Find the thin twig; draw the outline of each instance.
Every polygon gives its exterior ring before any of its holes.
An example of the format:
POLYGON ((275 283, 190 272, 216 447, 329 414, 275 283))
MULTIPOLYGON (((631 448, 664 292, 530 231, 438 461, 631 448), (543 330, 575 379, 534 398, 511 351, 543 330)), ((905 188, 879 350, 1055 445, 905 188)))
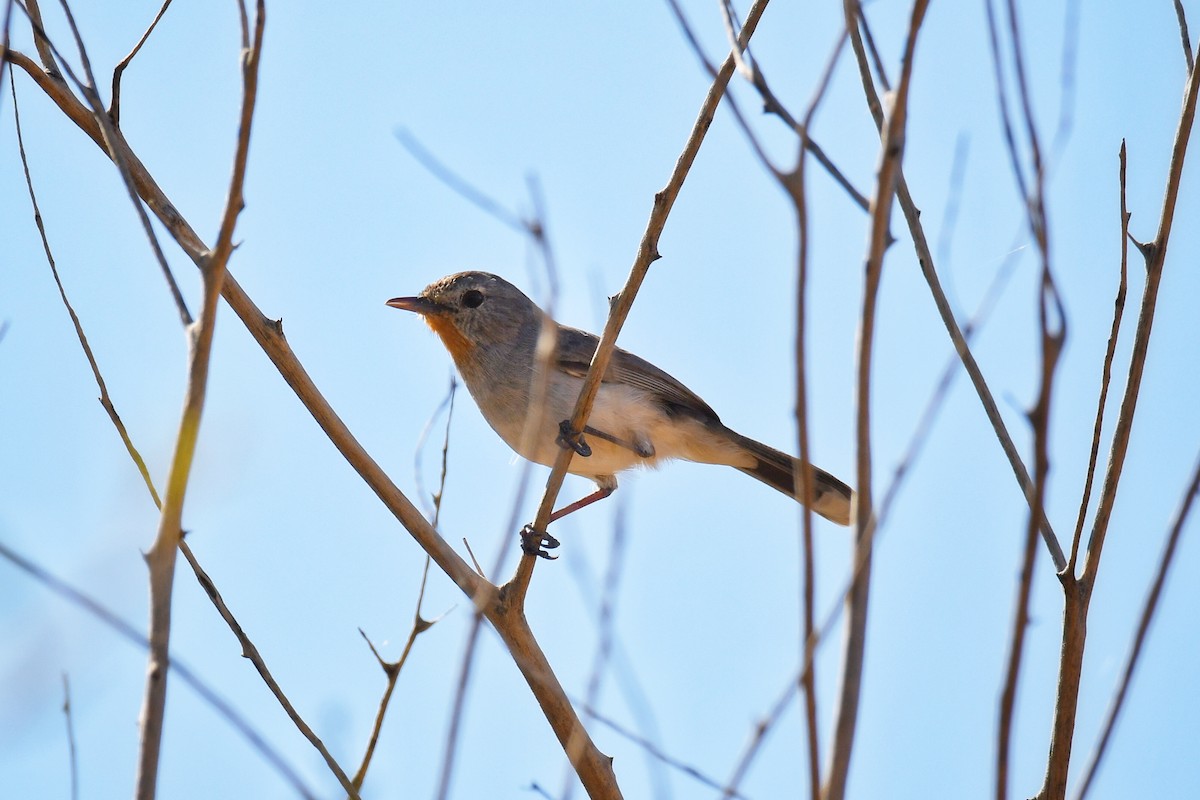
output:
POLYGON ((1075 796, 1075 800, 1084 800, 1094 780, 1121 711, 1162 593, 1183 530, 1197 493, 1200 489, 1200 460, 1198 460, 1189 485, 1185 492, 1172 524, 1161 556, 1155 578, 1147 595, 1136 633, 1132 642, 1120 683, 1108 710, 1102 732, 1097 741, 1089 761, 1082 784, 1075 796))
MULTIPOLYGON (((557 300, 558 281, 552 249, 550 245, 539 184, 531 177, 527 184, 534 209, 533 217, 519 222, 514 226, 532 240, 535 247, 543 256, 548 292, 544 304, 545 309, 535 347, 534 373, 530 385, 530 401, 521 439, 531 443, 541 429, 549 380, 557 346, 556 326, 551 315, 557 300)), ((486 614, 484 608, 477 605, 463 651, 440 772, 438 798, 448 797, 457 751, 457 744, 466 707, 467 693, 472 675, 478 640, 486 614)), ((493 562, 491 575, 500 575, 511 549, 509 536, 517 527, 532 473, 533 463, 526 460, 521 469, 513 499, 510 515, 493 562)), ((486 204, 492 204, 481 191, 465 180, 448 173, 458 184, 450 187, 468 199, 477 196, 487 201, 481 208, 504 222, 506 213, 497 203, 493 212, 486 204)), ((486 575, 463 538, 479 576, 486 575)), ((446 181, 447 177, 425 164, 439 179, 446 181)), ((568 746, 569 738, 562 741, 564 751, 568 746)))
POLYGON ((7 0, 5 7, 3 26, 0 30, 0 83, 1 85, 6 74, 12 79, 10 71, 6 69, 8 65, 10 30, 13 10, 16 0, 7 0))
MULTIPOLYGON (((840 800, 844 797, 856 727, 865 655, 865 643, 871 569, 871 541, 876 525, 872 493, 870 402, 871 374, 877 294, 882 272, 883 258, 889 239, 890 217, 903 155, 909 89, 916 43, 927 6, 927 0, 914 0, 901 63, 901 73, 882 127, 877 183, 871 206, 871 222, 863 292, 863 302, 857 338, 855 402, 856 418, 856 489, 851 518, 855 533, 855 562, 859 564, 847 603, 847 629, 834 731, 831 741, 830 764, 822 795, 827 800, 840 800)), ((845 0, 846 28, 856 27, 857 0, 845 0)))
MULTIPOLYGON (((22 138, 15 86, 11 86, 13 95, 18 144, 37 227, 41 236, 44 249, 62 300, 67 309, 79 340, 101 393, 100 400, 117 430, 128 452, 138 469, 156 507, 161 511, 162 504, 145 463, 130 437, 108 394, 105 382, 78 318, 66 295, 51 250, 32 184, 22 138)), ((187 544, 181 540, 179 544, 202 586, 227 624, 242 643, 243 655, 251 661, 281 704, 303 734, 313 742, 339 778, 345 777, 321 742, 297 714, 272 678, 264 661, 235 618, 225 605, 215 587, 199 565, 187 544)))
MULTIPOLYGON (((951 354, 933 391, 914 428, 907 445, 892 474, 892 479, 878 506, 878 525, 881 529, 888 519, 894 502, 903 484, 927 442, 942 405, 948 396, 951 384, 958 371, 959 360, 957 354, 951 354)), ((1016 264, 1015 253, 1010 253, 1001 264, 973 315, 963 326, 964 337, 969 344, 976 332, 985 324, 1014 271, 1016 264)))
MULTIPOLYGON (((765 111, 775 115, 795 133, 826 171, 861 209, 868 211, 868 200, 849 180, 808 132, 811 126, 811 118, 804 122, 797 121, 770 88, 763 73, 755 61, 751 78, 752 84, 763 100, 765 111)), ((667 1, 685 37, 707 73, 714 79, 719 71, 707 58, 677 0, 667 1)), ((778 178, 781 174, 770 162, 745 118, 731 95, 729 99, 729 107, 741 129, 757 155, 767 169, 778 178)), ((827 63, 826 71, 821 80, 822 85, 828 82, 845 38, 844 33, 835 47, 835 52, 827 63)))
POLYGON ((453 704, 451 708, 439 777, 437 800, 446 800, 449 796, 451 782, 453 775, 458 740, 465 712, 467 694, 473 669, 484 616, 482 611, 477 611, 472 617, 471 627, 468 631, 467 640, 461 660, 453 704))
MULTIPOLYGON (((940 317, 978 396, 999 443, 1008 460, 1026 501, 1031 504, 1034 490, 1033 483, 1009 432, 992 393, 958 323, 941 283, 921 220, 921 213, 914 201, 901 168, 897 181, 897 198, 905 217, 921 269, 940 317)), ((850 29, 852 47, 858 63, 866 101, 879 129, 882 125, 883 117, 878 94, 873 84, 862 35, 870 29, 863 15, 860 19, 862 31, 856 26, 850 29)), ((1057 570, 1062 570, 1068 563, 1045 512, 1041 509, 1040 531, 1057 570)))
MULTIPOLYGON (((560 742, 564 745, 580 722, 513 597, 501 594, 495 586, 480 577, 419 512, 357 440, 330 405, 295 354, 284 335, 280 321, 267 318, 232 276, 226 273, 222 288, 223 297, 333 444, 413 538, 489 620, 500 635, 560 742)), ((128 164, 139 195, 192 261, 201 268, 207 265, 209 249, 171 202, 118 130, 108 141, 91 111, 26 55, 13 50, 9 61, 24 70, 62 112, 108 154, 115 153, 128 164)), ((590 747, 577 766, 582 782, 593 797, 620 797, 610 760, 596 749, 590 747)))
POLYGON ((35 46, 45 72, 52 78, 58 79, 60 73, 54 55, 53 47, 45 33, 39 4, 39 0, 24 0, 23 8, 32 24, 35 46))
MULTIPOLYGON (((672 796, 671 787, 664 769, 663 757, 673 761, 678 761, 665 755, 661 732, 649 697, 619 639, 614 638, 613 673, 626 708, 635 719, 641 734, 627 734, 635 744, 640 744, 653 788, 647 794, 661 800, 672 796)), ((564 559, 585 604, 590 608, 598 606, 600 589, 596 586, 596 579, 589 571, 586 559, 582 557, 564 559)), ((581 712, 596 721, 607 722, 595 708, 581 708, 581 712)))
POLYGON ((426 511, 432 525, 437 529, 448 464, 449 433, 453 412, 453 406, 457 385, 456 379, 452 374, 447 393, 430 416, 418 437, 414 450, 414 477, 418 495, 424 501, 428 496, 431 505, 426 507, 426 511), (444 409, 448 409, 441 458, 441 471, 438 491, 429 493, 425 486, 420 461, 426 442, 434 424, 444 409))
POLYGON ((1186 86, 1181 113, 1173 145, 1156 237, 1143 251, 1146 261, 1146 275, 1124 391, 1113 433, 1107 466, 1079 577, 1062 571, 1059 576, 1064 589, 1063 637, 1060 652, 1056 698, 1045 778, 1038 796, 1039 800, 1058 800, 1065 797, 1078 704, 1089 606, 1128 448, 1155 315, 1156 303, 1179 192, 1184 161, 1193 126, 1200 82, 1200 70, 1193 68, 1186 86))
POLYGON ((109 114, 114 125, 119 127, 120 121, 120 92, 123 73, 146 42, 173 0, 164 0, 163 4, 145 32, 127 56, 115 66, 112 79, 112 89, 109 110, 109 114))
POLYGON ((9 82, 14 108, 14 117, 19 153, 34 214, 34 220, 42 242, 45 254, 62 301, 71 319, 76 334, 100 391, 99 401, 107 413, 139 471, 157 507, 161 509, 161 502, 143 458, 133 444, 126 428, 108 394, 107 387, 78 317, 67 296, 52 253, 32 182, 24 145, 15 82, 9 82))
MULTIPOLYGON (((569 423, 570 431, 579 432, 584 428, 610 360, 617 338, 651 264, 659 258, 657 244, 675 201, 713 119, 716 108, 724 94, 735 66, 732 53, 725 61, 709 89, 683 151, 677 161, 665 188, 655 195, 653 208, 625 286, 612 304, 608 321, 601 336, 569 423)), ((536 530, 545 531, 547 525, 574 451, 563 447, 556 458, 534 524, 536 530)), ((512 596, 519 604, 527 591, 536 557, 527 555, 520 560, 516 575, 502 591, 512 596)), ((740 47, 748 42, 767 4, 767 0, 756 0, 743 23, 740 47)))
POLYGON ((1100 445, 1104 415, 1111 378, 1112 365, 1117 344, 1119 331, 1124 314, 1127 286, 1127 270, 1130 214, 1127 209, 1126 184, 1126 144, 1123 138, 1119 154, 1120 234, 1121 250, 1119 279, 1110 334, 1102 367, 1101 383, 1086 476, 1070 552, 1068 571, 1074 575, 1087 510, 1091 498, 1093 483, 1100 445))
POLYGON ((767 714, 755 724, 749 739, 728 780, 722 788, 722 800, 739 796, 739 787, 749 770, 750 766, 766 740, 767 735, 773 730, 795 695, 800 684, 799 680, 790 680, 767 714))
MULTIPOLYGON (((602 591, 597 623, 597 644, 585 690, 584 709, 597 708, 604 676, 611 660, 615 642, 614 631, 615 606, 624 563, 626 547, 626 507, 623 501, 618 503, 614 521, 607 568, 602 591)), ((567 777, 560 795, 561 800, 569 800, 572 796, 576 782, 567 777)))
POLYGON ((885 93, 891 90, 886 70, 873 38, 871 31, 866 21, 865 11, 859 1, 856 11, 857 23, 862 25, 862 36, 867 51, 870 55, 880 85, 885 93))
MULTIPOLYGON (((806 184, 806 166, 809 149, 807 137, 801 137, 795 170, 781 178, 781 184, 791 199, 796 214, 798 234, 797 261, 795 362, 796 366, 796 407, 799 464, 810 464, 808 416, 806 344, 808 260, 809 238, 806 184)), ((803 579, 801 605, 802 621, 801 652, 814 639, 816 606, 816 573, 811 495, 813 490, 811 470, 801 468, 795 479, 804 499, 801 522, 802 568, 803 579)), ((799 683, 803 695, 810 798, 814 800, 820 796, 821 773, 820 734, 818 718, 815 664, 807 661, 807 668, 801 671, 799 683)), ((803 130, 810 129, 817 110, 828 90, 836 64, 847 37, 844 29, 829 58, 804 117, 803 130)))
POLYGON ((484 193, 468 181, 460 176, 437 158, 406 128, 399 128, 394 131, 395 137, 416 161, 445 185, 490 216, 511 228, 520 232, 529 232, 530 228, 529 223, 484 193))
MULTIPOLYGON (((446 615, 441 615, 433 620, 426 620, 422 617, 421 612, 431 559, 427 553, 424 563, 420 587, 411 629, 400 658, 394 662, 387 662, 379 654, 374 645, 360 628, 360 632, 386 675, 387 683, 376 716, 371 736, 360 766, 353 780, 354 787, 360 790, 374 752, 382 726, 383 720, 400 673, 417 637, 446 615)), ((433 506, 430 512, 431 523, 434 528, 438 527, 448 468, 448 453, 457 381, 452 376, 446 397, 431 416, 418 439, 415 462, 419 462, 419 455, 423 450, 428 433, 442 408, 447 409, 441 456, 441 468, 438 491, 432 494, 433 506)), ((422 487, 419 463, 414 463, 418 486, 422 487)), ((425 491, 421 487, 420 492, 424 497, 425 491)))
POLYGON ((1063 28, 1062 60, 1060 70, 1061 97, 1059 115, 1051 146, 1051 161, 1057 161, 1069 140, 1073 129, 1076 95, 1076 70, 1078 58, 1078 44, 1080 28, 1080 0, 1067 0, 1065 6, 1063 28))
MULTIPOLYGON (((199 322, 189 328, 188 378, 174 454, 171 461, 161 516, 155 539, 146 556, 150 581, 150 652, 141 720, 141 735, 136 792, 138 800, 155 799, 166 699, 168 654, 171 628, 171 606, 177 550, 189 552, 182 542, 181 518, 206 397, 211 352, 217 310, 228 260, 233 251, 232 238, 236 221, 244 205, 242 194, 257 90, 257 79, 265 21, 264 0, 257 0, 254 44, 242 52, 243 95, 233 170, 215 249, 206 254, 202 267, 203 303, 199 322)), ((330 766, 346 787, 349 783, 329 758, 330 766)))
POLYGON ((321 755, 326 764, 342 786, 353 797, 357 797, 356 788, 316 734, 301 717, 274 678, 257 648, 228 608, 223 598, 214 583, 198 562, 186 541, 181 541, 178 546, 193 571, 198 582, 241 645, 243 657, 250 661, 268 688, 300 732, 321 755))
POLYGON ((1099 502, 1088 543, 1081 579, 1090 585, 1094 580, 1128 446, 1153 323, 1157 296, 1173 223, 1185 157, 1194 119, 1200 80, 1200 70, 1193 69, 1187 85, 1180 119, 1173 145, 1159 226, 1146 261, 1146 280, 1134 340, 1128 379, 1114 431, 1112 444, 1099 502))
POLYGON ((1022 42, 1015 5, 1011 0, 1007 1, 1011 58, 1016 73, 1019 99, 1032 175, 1030 184, 1024 178, 1010 119, 1001 66, 1002 61, 991 0, 987 1, 987 16, 993 61, 1006 141, 1014 175, 1020 188, 1030 231, 1037 245, 1041 267, 1038 303, 1041 352, 1041 371, 1038 399, 1029 415, 1034 439, 1034 492, 1028 522, 1017 602, 1010 641, 1009 653, 999 707, 995 795, 998 800, 1006 800, 1008 793, 1009 763, 1012 730, 1032 589, 1039 519, 1044 513, 1049 470, 1050 415, 1054 377, 1066 334, 1065 313, 1051 272, 1048 225, 1045 207, 1045 172, 1038 131, 1034 119, 1023 57, 1022 42))
MULTIPOLYGON (((177 658, 169 663, 170 670, 190 687, 240 734, 300 795, 308 800, 315 800, 316 794, 306 786, 296 771, 267 742, 235 707, 223 699, 183 662, 177 658)), ((0 557, 4 558, 51 591, 96 618, 123 638, 144 650, 148 650, 150 645, 148 638, 132 625, 95 599, 0 542, 0 557)))
MULTIPOLYGON (((87 53, 69 6, 65 0, 60 1, 76 43, 84 72, 84 80, 79 80, 64 58, 62 62, 62 68, 69 79, 74 83, 90 109, 98 128, 102 143, 121 176, 144 232, 166 281, 182 323, 185 327, 191 325, 193 320, 144 207, 138 199, 128 162, 112 145, 115 138, 115 127, 104 108, 99 96, 87 53)), ((47 39, 48 46, 57 52, 52 42, 47 39)))
POLYGON ((62 710, 64 714, 68 747, 71 800, 78 800, 79 794, 79 781, 76 744, 72 719, 72 708, 68 675, 64 672, 62 676, 64 699, 62 710))
MULTIPOLYGON (((1008 796, 1008 772, 1012 729, 1025 637, 1030 617, 1029 610, 1037 548, 1037 513, 1031 510, 1024 544, 1020 577, 1004 682, 999 703, 997 745, 996 800, 1005 800, 1008 796)), ((1062 328, 1062 309, 1049 276, 1048 266, 1044 264, 1040 308, 1042 355, 1042 377, 1037 404, 1030 415, 1034 433, 1036 496, 1041 507, 1049 469, 1048 452, 1050 404, 1054 374, 1063 343, 1062 328), (1055 312, 1056 318, 1051 318, 1050 308, 1055 312)))
POLYGON ((352 781, 355 790, 360 791, 375 750, 382 727, 383 721, 398 679, 410 653, 417 637, 442 619, 445 613, 431 620, 422 618, 421 611, 428 575, 430 559, 426 556, 412 626, 400 656, 394 663, 384 660, 365 632, 360 627, 359 631, 386 676, 386 686, 377 711, 370 738, 360 766, 352 781))
MULTIPOLYGON (((718 780, 707 775, 697 767, 672 756, 664 751, 655 743, 626 728, 603 714, 595 708, 584 704, 581 710, 592 719, 608 728, 618 735, 637 746, 659 762, 684 774, 711 789, 722 790, 726 788, 718 780)), ((745 796, 736 791, 727 797, 745 800, 745 796)))
POLYGON ((1184 8, 1181 0, 1174 0, 1174 5, 1177 17, 1187 68, 1189 75, 1194 69, 1194 59, 1190 36, 1184 8))

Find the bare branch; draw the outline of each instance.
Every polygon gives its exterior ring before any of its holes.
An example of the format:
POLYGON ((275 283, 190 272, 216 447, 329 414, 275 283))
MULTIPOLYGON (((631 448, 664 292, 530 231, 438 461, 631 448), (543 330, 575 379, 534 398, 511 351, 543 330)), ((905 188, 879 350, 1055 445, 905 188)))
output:
POLYGON ((69 680, 67 674, 63 673, 62 677, 64 698, 62 709, 65 719, 69 758, 69 768, 71 795, 71 800, 78 800, 79 794, 79 782, 76 746, 72 718, 72 708, 70 694, 69 680))
POLYGON ((242 656, 250 661, 266 685, 295 726, 320 754, 328 767, 351 797, 358 798, 357 788, 329 752, 321 740, 299 714, 274 678, 257 648, 227 606, 212 580, 200 565, 185 541, 180 541, 178 547, 192 569, 197 580, 227 625, 237 638, 242 648, 242 656))
MULTIPOLYGON (((146 555, 150 581, 150 652, 141 720, 141 734, 136 793, 138 800, 154 800, 165 710, 173 585, 177 550, 183 548, 181 518, 206 397, 210 358, 217 310, 228 260, 232 252, 232 236, 236 221, 244 205, 242 193, 257 91, 257 80, 265 20, 264 0, 257 0, 254 46, 242 52, 243 97, 238 136, 228 197, 215 249, 205 254, 201 266, 204 299, 199 322, 189 328, 189 363, 185 400, 156 538, 146 555)), ((345 774, 336 771, 346 787, 345 774)), ((101 111, 97 116, 106 119, 101 111)))
POLYGON ((1133 346, 1129 373, 1113 436, 1109 459, 1096 514, 1088 543, 1081 579, 1090 587, 1094 580, 1127 450, 1153 323, 1157 296, 1170 237, 1185 157, 1194 119, 1200 82, 1200 70, 1193 69, 1186 87, 1182 111, 1173 146, 1158 229, 1146 262, 1146 278, 1133 346))
POLYGON ((1120 326, 1123 319, 1127 287, 1127 270, 1130 214, 1127 209, 1126 186, 1126 143, 1122 140, 1119 156, 1120 225, 1121 256, 1118 288, 1114 305, 1113 321, 1102 368, 1101 383, 1086 477, 1071 548, 1068 572, 1074 575, 1087 510, 1091 497, 1096 464, 1098 458, 1104 414, 1111 377, 1112 364, 1115 354, 1120 326))
POLYGON ((161 508, 161 502, 143 458, 133 444, 126 428, 109 396, 106 385, 79 319, 66 294, 52 253, 32 182, 24 144, 19 110, 14 82, 10 82, 10 89, 13 101, 15 123, 19 153, 34 214, 34 218, 51 271, 62 301, 70 317, 78 339, 89 364, 100 391, 99 401, 107 413, 139 471, 156 506, 161 508))
MULTIPOLYGON (((266 318, 231 275, 226 274, 220 292, 334 445, 418 543, 489 619, 501 636, 564 748, 579 720, 522 615, 519 606, 476 573, 432 527, 363 448, 328 403, 289 346, 279 321, 266 318)), ((138 193, 191 259, 206 270, 210 252, 186 219, 181 216, 117 130, 108 141, 93 114, 58 81, 54 80, 23 54, 12 52, 12 61, 25 70, 65 115, 107 152, 127 162, 138 193)), ((582 781, 594 797, 619 797, 610 761, 596 749, 589 750, 577 766, 582 781)))
POLYGON ((1167 249, 1181 180, 1183 165, 1194 119, 1200 80, 1200 70, 1192 69, 1185 91, 1183 105, 1172 151, 1158 231, 1146 254, 1146 276, 1124 392, 1113 434, 1107 467, 1079 578, 1062 571, 1059 576, 1064 588, 1063 632, 1058 675, 1058 686, 1045 779, 1038 796, 1039 800, 1058 800, 1065 797, 1077 710, 1087 627, 1087 616, 1104 543, 1128 446, 1145 364, 1167 249))
MULTIPOLYGON (((166 280, 184 327, 190 326, 193 321, 147 214, 138 198, 130 171, 130 166, 124 155, 113 148, 116 129, 101 103, 87 53, 69 6, 65 0, 60 0, 76 43, 84 71, 84 80, 80 80, 63 58, 62 64, 65 74, 75 84, 83 98, 90 108, 96 124, 100 143, 117 167, 158 264, 166 280)), ((47 44, 57 53, 52 42, 47 39, 47 44)))
POLYGON ((774 728, 795 694, 800 681, 791 679, 766 716, 759 720, 754 726, 750 738, 736 764, 730 779, 726 783, 721 794, 722 800, 739 796, 738 788, 748 772, 749 768, 765 741, 767 736, 774 728))
POLYGON ((1183 49, 1188 72, 1191 73, 1194 69, 1194 59, 1189 31, 1184 8, 1181 0, 1174 0, 1174 4, 1181 36, 1182 44, 1183 49))
POLYGON ((7 0, 4 13, 3 26, 0 30, 0 83, 2 83, 5 74, 9 75, 10 81, 12 78, 11 72, 7 68, 9 57, 9 36, 13 10, 16 0, 7 0))
MULTIPOLYGON (((597 645, 585 691, 584 709, 590 709, 597 706, 604 676, 612 657, 615 636, 613 632, 616 600, 623 568, 626 543, 626 505, 622 500, 618 505, 614 521, 607 568, 601 596, 597 625, 597 645)), ((567 780, 559 796, 563 800, 569 800, 573 793, 575 782, 567 780)))
MULTIPOLYGON (((298 774, 266 741, 236 709, 222 698, 182 661, 174 658, 169 665, 172 672, 191 688, 241 735, 292 787, 297 793, 308 800, 315 800, 316 794, 308 788, 298 774)), ((147 651, 150 645, 148 638, 133 626, 101 603, 0 542, 0 557, 4 558, 55 594, 88 613, 125 639, 147 651)))
MULTIPOLYGON (((705 774, 697 767, 686 763, 666 753, 656 744, 619 724, 596 709, 584 703, 582 710, 590 718, 603 725, 643 750, 659 762, 688 776, 706 787, 717 790, 728 790, 719 781, 705 774)), ((745 800, 745 796, 736 791, 732 794, 724 796, 745 800)))
MULTIPOLYGON (((734 58, 732 54, 726 59, 709 89, 701 108, 700 113, 665 188, 655 195, 653 208, 625 286, 612 304, 608 321, 602 334, 570 421, 570 429, 574 432, 582 431, 586 423, 618 336, 639 289, 652 263, 659 258, 657 244, 673 205, 713 119, 716 108, 724 94, 734 68, 734 58)), ((574 451, 565 448, 560 451, 548 479, 545 493, 535 519, 534 528, 544 532, 574 451)), ((517 573, 503 591, 510 593, 520 602, 527 590, 536 557, 527 554, 519 563, 517 573)), ((756 0, 743 23, 741 46, 748 42, 767 4, 767 0, 756 0)))
MULTIPOLYGON (((32 184, 22 138, 19 111, 14 86, 10 86, 13 95, 18 144, 36 222, 51 270, 62 300, 67 309, 79 340, 101 393, 100 400, 143 478, 154 503, 161 510, 162 504, 144 461, 132 441, 108 394, 105 382, 78 318, 66 295, 50 247, 32 184)), ((257 650, 226 606, 214 585, 198 563, 187 544, 181 540, 179 544, 200 583, 243 647, 243 656, 250 660, 300 730, 314 745, 330 765, 333 772, 344 782, 345 776, 321 742, 298 715, 274 680, 257 650)))
MULTIPOLYGON (((114 126, 119 126, 120 108, 120 98, 121 80, 126 69, 140 50, 144 45, 170 5, 173 0, 164 0, 163 4, 145 32, 127 56, 118 63, 113 71, 111 99, 108 113, 112 120, 114 126)), ((242 14, 244 20, 244 6, 242 14)))
POLYGON ((1189 485, 1185 492, 1170 529, 1159 563, 1155 578, 1148 593, 1118 688, 1110 704, 1103 729, 1090 758, 1083 782, 1075 796, 1075 800, 1084 800, 1094 780, 1121 711, 1162 593, 1182 533, 1193 503, 1200 488, 1200 460, 1198 460, 1189 485))
POLYGON ((455 377, 451 376, 448 390, 446 395, 434 410, 418 437, 414 452, 414 477, 418 494, 424 502, 426 496, 430 498, 431 506, 427 506, 426 511, 432 525, 437 529, 447 473, 448 461, 449 433, 452 420, 457 381, 455 377), (441 459, 441 470, 438 491, 431 493, 425 488, 420 461, 429 434, 435 422, 445 408, 447 411, 441 459))
MULTIPOLYGON (((808 131, 811 126, 811 114, 803 124, 796 120, 770 88, 757 62, 753 62, 748 79, 762 98, 765 111, 779 117, 801 140, 816 159, 861 209, 868 211, 868 199, 853 186, 845 175, 834 163, 817 142, 809 136, 808 131)), ((782 179, 782 174, 768 159, 765 152, 734 99, 731 95, 728 99, 730 110, 760 161, 769 172, 782 179)), ((677 0, 667 0, 686 38, 708 74, 715 78, 718 70, 709 62, 677 0)), ((828 62, 817 93, 822 94, 829 81, 845 38, 844 31, 828 62)))
POLYGON ((494 219, 515 230, 526 233, 530 232, 530 224, 481 191, 468 181, 461 177, 438 159, 406 128, 397 128, 394 133, 395 137, 416 161, 445 185, 494 219))
POLYGON ((52 45, 46 36, 40 10, 39 0, 25 0, 23 9, 31 21, 33 30, 35 46, 45 72, 53 78, 58 78, 60 74, 55 58, 52 45))
MULTIPOLYGON (((803 694, 810 798, 820 797, 821 774, 820 733, 818 718, 815 664, 804 652, 815 635, 816 579, 812 506, 813 476, 810 470, 801 468, 795 480, 803 498, 801 523, 802 555, 802 652, 805 664, 798 681, 803 694)), ((796 376, 796 414, 799 464, 810 464, 806 353, 808 254, 809 236, 806 185, 806 166, 810 139, 801 136, 799 153, 794 171, 779 178, 791 199, 796 213, 798 234, 797 251, 796 324, 795 354, 796 376)), ((846 39, 844 30, 830 56, 804 117, 803 130, 809 129, 829 86, 835 66, 846 39)))
POLYGON ((420 615, 428 576, 430 558, 426 556, 412 626, 399 659, 393 662, 385 661, 362 629, 358 629, 385 674, 387 681, 385 691, 381 699, 368 745, 359 768, 352 781, 354 789, 360 791, 377 744, 385 714, 399 677, 417 637, 438 622, 444 615, 431 620, 426 620, 420 615))
MULTIPOLYGON (((1027 502, 1032 503, 1034 491, 1033 483, 1001 415, 995 399, 959 325, 942 286, 920 217, 922 213, 916 206, 901 168, 897 185, 897 198, 906 220, 922 272, 944 326, 970 378, 999 443, 1007 458, 1027 502)), ((883 118, 879 98, 871 78, 866 52, 858 25, 850 29, 852 47, 856 57, 868 107, 875 118, 877 127, 882 127, 883 118)), ((1040 524, 1043 538, 1057 570, 1062 570, 1068 563, 1050 523, 1042 510, 1040 524)), ((864 15, 860 19, 862 31, 870 30, 864 15)))
MULTIPOLYGON (((875 527, 872 486, 870 404, 871 372, 876 304, 884 254, 888 243, 891 212, 904 149, 908 95, 917 36, 927 7, 927 0, 916 0, 913 5, 901 65, 901 75, 882 126, 877 183, 871 206, 871 222, 863 294, 863 304, 857 338, 855 403, 856 415, 856 490, 851 518, 855 531, 855 562, 859 565, 847 603, 847 631, 834 733, 831 742, 830 765, 823 792, 825 800, 840 800, 844 797, 856 725, 865 653, 865 639, 871 568, 870 546, 875 527)), ((844 4, 847 28, 857 28, 855 17, 858 0, 847 0, 844 4)))
POLYGON ((1049 469, 1049 425, 1053 380, 1065 336, 1065 325, 1062 306, 1052 279, 1048 262, 1043 261, 1042 283, 1039 295, 1039 315, 1042 355, 1042 370, 1038 400, 1030 416, 1033 428, 1035 449, 1035 504, 1030 513, 1023 553, 1019 587, 1010 640, 1009 654, 999 706, 997 743, 996 800, 1008 800, 1008 771, 1012 728, 1025 636, 1030 617, 1029 612, 1036 553, 1038 522, 1037 508, 1043 508, 1049 469))

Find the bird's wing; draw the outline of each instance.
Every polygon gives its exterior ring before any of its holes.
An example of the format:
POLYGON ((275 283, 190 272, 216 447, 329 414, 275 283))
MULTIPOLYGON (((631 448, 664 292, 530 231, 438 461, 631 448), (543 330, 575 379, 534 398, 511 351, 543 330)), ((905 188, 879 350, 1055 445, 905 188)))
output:
MULTIPOLYGON (((721 424, 718 415, 697 395, 669 374, 641 358, 620 348, 615 348, 607 371, 602 380, 606 383, 623 383, 645 391, 656 399, 669 414, 690 416, 703 422, 721 424)), ((598 344, 597 336, 577 329, 560 325, 558 339, 558 366, 562 371, 581 378, 586 375, 598 344)))

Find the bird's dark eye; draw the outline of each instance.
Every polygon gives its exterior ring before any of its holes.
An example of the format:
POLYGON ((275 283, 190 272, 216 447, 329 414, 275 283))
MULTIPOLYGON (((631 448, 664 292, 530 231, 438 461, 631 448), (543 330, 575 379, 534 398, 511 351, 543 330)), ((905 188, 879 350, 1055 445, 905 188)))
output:
POLYGON ((462 304, 468 308, 477 308, 483 303, 484 299, 483 293, 477 290, 467 290, 462 297, 462 304))

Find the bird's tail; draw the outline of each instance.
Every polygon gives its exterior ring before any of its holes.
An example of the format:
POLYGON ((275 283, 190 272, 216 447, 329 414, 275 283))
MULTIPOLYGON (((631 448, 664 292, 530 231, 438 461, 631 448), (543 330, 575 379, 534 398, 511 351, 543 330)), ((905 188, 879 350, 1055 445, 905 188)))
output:
MULTIPOLYGON (((730 431, 732 436, 742 448, 757 459, 757 466, 736 468, 800 502, 803 487, 795 485, 799 460, 766 445, 730 431)), ((841 525, 849 525, 851 504, 853 493, 849 486, 830 474, 809 464, 813 497, 812 510, 829 520, 841 525)))

